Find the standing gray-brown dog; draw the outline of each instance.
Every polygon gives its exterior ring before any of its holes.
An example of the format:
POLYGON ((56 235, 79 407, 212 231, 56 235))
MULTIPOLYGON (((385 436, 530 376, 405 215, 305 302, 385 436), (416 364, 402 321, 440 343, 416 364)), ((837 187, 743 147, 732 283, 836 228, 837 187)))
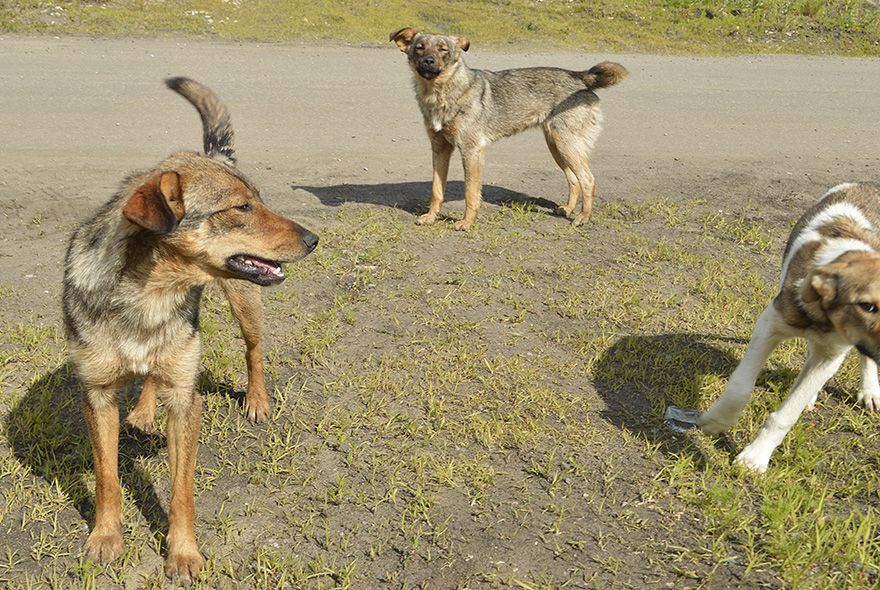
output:
POLYGON ((116 392, 136 376, 146 376, 145 395, 138 406, 155 404, 154 395, 165 402, 167 410, 167 441, 172 482, 166 574, 189 585, 204 563, 196 542, 193 484, 202 400, 195 388, 200 348, 198 327, 199 303, 204 286, 213 281, 230 279, 225 290, 240 322, 258 322, 259 293, 242 288, 242 279, 257 286, 277 284, 285 279, 280 262, 295 260, 313 251, 318 236, 267 208, 255 187, 236 169, 230 114, 210 89, 186 78, 174 78, 167 84, 196 107, 204 125, 204 153, 176 152, 151 169, 126 178, 119 192, 73 233, 65 260, 63 314, 71 358, 84 388, 83 405, 91 443, 96 480, 96 511, 94 527, 85 544, 90 559, 107 563, 122 551, 121 492, 118 474, 119 417, 116 392))
POLYGON ((443 201, 450 158, 454 148, 458 147, 461 153, 465 179, 465 216, 454 224, 455 230, 466 230, 474 223, 480 203, 481 177, 484 149, 489 143, 540 125, 553 158, 565 174, 569 187, 568 203, 555 209, 557 214, 568 217, 575 211, 578 199, 582 198, 581 212, 574 217, 573 225, 580 225, 590 219, 595 191, 595 180, 589 168, 589 155, 601 130, 602 116, 595 90, 614 85, 626 77, 628 71, 618 63, 603 62, 585 71, 572 71, 558 68, 542 67, 515 69, 494 72, 469 68, 462 59, 462 52, 468 50, 470 44, 467 38, 424 33, 408 27, 391 33, 390 38, 407 57, 415 76, 415 91, 432 146, 433 166, 432 196, 429 211, 417 219, 418 224, 429 224, 435 222, 443 201))

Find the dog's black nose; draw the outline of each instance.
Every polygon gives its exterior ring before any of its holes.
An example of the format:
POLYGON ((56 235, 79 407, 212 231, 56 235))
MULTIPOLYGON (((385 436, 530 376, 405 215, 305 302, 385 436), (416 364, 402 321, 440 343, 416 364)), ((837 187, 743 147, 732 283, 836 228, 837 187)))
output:
POLYGON ((319 237, 315 234, 307 230, 303 238, 303 242, 308 252, 312 252, 316 247, 319 241, 319 237))
POLYGON ((422 62, 424 65, 431 66, 435 65, 435 58, 432 56, 428 55, 428 56, 423 57, 422 62))

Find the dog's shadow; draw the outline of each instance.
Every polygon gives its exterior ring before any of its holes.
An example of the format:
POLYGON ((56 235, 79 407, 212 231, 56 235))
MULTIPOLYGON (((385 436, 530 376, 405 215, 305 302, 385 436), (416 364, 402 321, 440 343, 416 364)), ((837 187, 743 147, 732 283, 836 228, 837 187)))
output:
MULTIPOLYGON (((82 409, 81 386, 72 365, 67 362, 32 382, 26 394, 11 410, 5 419, 5 430, 15 458, 33 474, 58 487, 70 500, 91 529, 95 519, 95 496, 85 483, 94 470, 87 426, 82 409)), ((138 462, 143 459, 157 457, 166 445, 165 434, 145 433, 124 425, 123 420, 140 394, 142 382, 136 381, 123 388, 118 395, 120 411, 119 475, 122 486, 144 518, 154 537, 161 540, 163 551, 165 535, 168 528, 168 516, 157 495, 152 481, 138 462)), ((239 401, 244 394, 223 383, 216 382, 204 371, 199 378, 199 388, 204 394, 223 395, 239 401)))
MULTIPOLYGON (((431 182, 401 182, 397 183, 362 184, 342 184, 327 186, 311 186, 294 184, 290 185, 293 190, 300 189, 314 195, 326 206, 340 206, 349 202, 377 205, 400 209, 413 214, 425 213, 428 208, 431 192, 431 182)), ((536 197, 494 185, 482 185, 482 201, 502 206, 532 206, 545 209, 552 213, 558 204, 545 198, 536 197)), ((460 181, 448 181, 444 202, 460 200, 464 199, 464 183, 460 181)))
MULTIPOLYGON (((675 436, 662 424, 667 405, 692 408, 705 407, 710 400, 703 400, 701 392, 706 379, 727 379, 740 360, 723 343, 745 344, 744 339, 684 333, 674 333, 650 336, 625 336, 616 341, 594 364, 594 386, 607 407, 602 412, 603 417, 616 426, 643 435, 646 439, 661 443, 661 448, 670 452, 677 452, 687 448, 693 450, 686 437, 675 436)), ((761 387, 768 383, 793 380, 795 372, 787 369, 765 369, 760 375, 756 386, 761 387)), ((732 452, 734 446, 726 436, 721 436, 716 444, 732 452)))

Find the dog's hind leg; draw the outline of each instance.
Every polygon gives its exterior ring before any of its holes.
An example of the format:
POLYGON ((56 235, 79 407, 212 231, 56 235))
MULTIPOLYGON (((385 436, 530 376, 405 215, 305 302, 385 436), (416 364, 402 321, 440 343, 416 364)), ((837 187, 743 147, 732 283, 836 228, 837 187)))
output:
POLYGON ((239 324, 246 346, 246 360, 248 375, 248 381, 245 399, 245 413, 251 421, 259 423, 266 421, 270 414, 270 403, 265 384, 262 343, 262 314, 261 287, 246 281, 232 279, 219 281, 222 288, 229 302, 231 311, 239 324))
POLYGON ((119 416, 116 396, 118 387, 88 387, 83 396, 83 405, 92 451, 96 482, 96 513, 94 527, 85 544, 86 555, 93 561, 104 563, 110 562, 122 552, 123 546, 122 534, 121 493, 118 471, 119 416))
POLYGON ((857 400, 864 405, 869 411, 876 411, 880 410, 880 383, 878 383, 878 368, 875 361, 863 355, 860 355, 861 385, 857 400))
POLYGON ((555 161, 565 175, 569 188, 568 199, 566 205, 557 207, 554 212, 557 215, 568 217, 574 210, 581 192, 580 184, 577 177, 571 167, 558 150, 555 139, 556 133, 551 127, 544 127, 544 134, 549 150, 555 161))
POLYGON ((589 168, 589 157, 590 145, 584 138, 578 137, 564 121, 559 121, 552 125, 545 126, 545 134, 550 150, 558 164, 564 170, 569 186, 569 197, 567 205, 556 210, 558 214, 567 216, 574 212, 579 194, 582 198, 582 211, 576 215, 572 223, 577 227, 590 220, 592 212, 592 206, 595 193, 595 179, 589 168))
POLYGON ((582 196, 582 209, 572 222, 574 226, 578 226, 590 220, 592 213, 592 208, 596 190, 595 179, 589 168, 589 162, 588 158, 585 154, 581 159, 580 166, 575 169, 575 173, 581 186, 582 196))
POLYGON ((425 225, 434 223, 440 211, 444 199, 450 161, 454 146, 445 139, 441 134, 429 131, 430 141, 431 139, 433 172, 432 185, 432 192, 429 211, 418 218, 416 224, 425 225))
POLYGON ((130 411, 125 420, 127 424, 144 432, 151 432, 154 428, 154 422, 157 405, 157 391, 155 383, 152 377, 148 375, 144 381, 142 391, 138 400, 134 408, 130 411))
POLYGON ((766 471, 771 455, 794 425, 809 402, 814 399, 823 386, 838 370, 846 355, 848 347, 822 350, 810 343, 806 362, 795 383, 790 394, 777 411, 773 412, 763 425, 755 438, 737 457, 736 462, 760 474, 766 471))
POLYGON ((758 318, 756 326, 746 351, 741 361, 734 371, 722 396, 706 411, 701 414, 698 423, 702 430, 710 434, 717 434, 726 430, 736 423, 743 409, 749 400, 756 381, 759 374, 770 355, 779 343, 789 335, 784 328, 785 324, 783 318, 771 303, 758 318))
POLYGON ((454 229, 458 231, 467 230, 475 221, 481 200, 481 180, 484 148, 476 146, 466 149, 462 148, 462 161, 464 170, 465 194, 465 211, 464 218, 453 225, 454 229))

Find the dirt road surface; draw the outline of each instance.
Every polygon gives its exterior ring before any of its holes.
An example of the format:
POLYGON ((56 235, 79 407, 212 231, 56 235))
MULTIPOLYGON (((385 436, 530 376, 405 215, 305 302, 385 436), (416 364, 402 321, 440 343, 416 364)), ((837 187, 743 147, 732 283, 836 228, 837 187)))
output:
MULTIPOLYGON (((111 40, 0 36, 0 294, 0 318, 8 330, 22 322, 58 327, 62 260, 67 237, 75 224, 112 194, 126 173, 152 165, 173 150, 200 148, 200 125, 193 109, 163 86, 163 77, 186 75, 213 87, 232 110, 239 161, 272 206, 322 234, 323 263, 284 285, 300 311, 287 313, 282 295, 269 301, 270 360, 286 359, 269 377, 277 388, 293 381, 316 411, 297 418, 307 449, 299 471, 331 470, 301 482, 303 491, 319 484, 360 497, 365 485, 339 448, 322 446, 322 404, 345 369, 403 349, 430 321, 381 326, 386 301, 409 298, 427 310, 441 303, 439 294, 478 279, 461 270, 466 262, 504 281, 508 252, 487 238, 510 200, 561 201, 566 186, 539 133, 532 130, 487 150, 483 210, 470 236, 451 232, 448 220, 426 229, 411 222, 426 207, 430 188, 430 152, 404 57, 393 47, 312 46, 132 39, 111 40), (376 272, 383 259, 351 264, 348 275, 332 265, 348 256, 348 233, 362 230, 365 220, 375 223, 375 236, 391 227, 399 243, 390 254, 411 275, 366 279, 363 298, 352 300, 353 319, 336 322, 327 360, 302 361, 285 347, 361 272, 376 272)), ((497 69, 537 64, 583 69, 610 57, 632 72, 620 86, 600 91, 606 124, 591 163, 599 188, 594 223, 571 233, 563 219, 529 212, 517 242, 531 254, 515 270, 537 276, 537 285, 522 281, 519 295, 532 297, 518 332, 507 332, 512 323, 487 324, 482 312, 500 304, 493 294, 458 312, 475 326, 485 355, 555 355, 561 366, 558 387, 590 400, 582 420, 605 432, 594 443, 615 445, 620 489, 607 500, 617 512, 580 513, 576 499, 599 498, 603 490, 574 477, 572 497, 551 494, 532 506, 511 507, 540 462, 564 459, 562 451, 535 459, 517 443, 471 447, 452 436, 442 449, 457 453, 480 447, 498 474, 489 488, 489 506, 503 506, 484 520, 477 512, 485 497, 436 493, 434 522, 449 523, 450 541, 438 544, 437 555, 393 540, 409 537, 384 522, 412 523, 411 512, 376 502, 372 513, 324 501, 326 531, 346 533, 348 542, 324 539, 303 523, 317 492, 306 493, 295 506, 240 472, 201 490, 198 501, 200 539, 214 561, 214 585, 255 574, 239 563, 261 543, 294 543, 302 561, 325 559, 311 571, 337 571, 327 587, 355 579, 353 587, 447 587, 533 580, 558 588, 580 566, 594 573, 571 582, 576 586, 681 587, 714 571, 715 587, 736 586, 742 562, 716 569, 709 558, 690 555, 681 566, 663 566, 671 550, 654 559, 641 556, 649 545, 673 547, 702 537, 697 511, 668 497, 665 512, 640 512, 638 522, 661 523, 647 532, 625 532, 626 506, 653 482, 657 467, 643 450, 628 458, 620 421, 598 418, 614 403, 585 378, 575 353, 554 349, 576 321, 542 302, 540 269, 567 260, 585 289, 604 281, 613 291, 617 261, 627 233, 644 226, 649 240, 661 231, 650 216, 642 223, 623 215, 617 227, 602 224, 623 205, 633 212, 644 203, 682 209, 690 237, 701 233, 686 215, 692 206, 749 220, 768 230, 769 251, 742 253, 771 283, 785 233, 805 205, 840 181, 880 179, 880 60, 772 56, 717 58, 484 51, 476 38, 465 58, 472 67, 497 69), (590 533, 554 552, 549 525, 529 521, 564 503, 571 526, 590 533), (584 556, 609 530, 619 567, 584 556), (225 503, 237 507, 235 533, 220 533, 218 512, 225 503), (297 510, 300 525, 284 528, 273 519, 297 510), (276 517, 252 517, 247 501, 256 502, 276 517), (348 514, 363 524, 353 529, 346 522, 348 514), (505 517, 520 528, 504 529, 505 517), (309 538, 304 548, 291 540, 309 538)), ((2 535, 23 561, 17 568, 45 582, 52 553, 32 549, 42 538, 15 513, 6 513, 2 535)), ((141 588, 161 581, 161 551, 150 543, 103 584, 141 588)), ((59 517, 70 532, 54 549, 68 577, 78 560, 90 510, 68 507, 59 517)), ((13 416, 29 381, 56 367, 41 357, 30 364, 15 360, 0 411, 13 416)), ((208 431, 199 462, 221 470, 227 440, 208 431)), ((454 158, 446 214, 458 219, 463 209, 460 163, 454 158)), ((588 474, 606 464, 605 450, 585 459, 588 474)), ((165 475, 152 480, 160 505, 168 501, 165 475)), ((9 442, 20 464, 27 453, 20 439, 9 442)), ((772 587, 780 578, 766 571, 759 580, 772 587)), ((734 331, 747 336, 749 319, 743 318, 734 331)), ((395 401, 412 420, 406 395, 395 401)), ((638 264, 619 275, 639 279, 638 264)), ((143 512, 154 534, 163 527, 143 512)), ((5 339, 4 352, 23 344, 5 339)), ((10 479, 0 489, 14 494, 10 479)))

